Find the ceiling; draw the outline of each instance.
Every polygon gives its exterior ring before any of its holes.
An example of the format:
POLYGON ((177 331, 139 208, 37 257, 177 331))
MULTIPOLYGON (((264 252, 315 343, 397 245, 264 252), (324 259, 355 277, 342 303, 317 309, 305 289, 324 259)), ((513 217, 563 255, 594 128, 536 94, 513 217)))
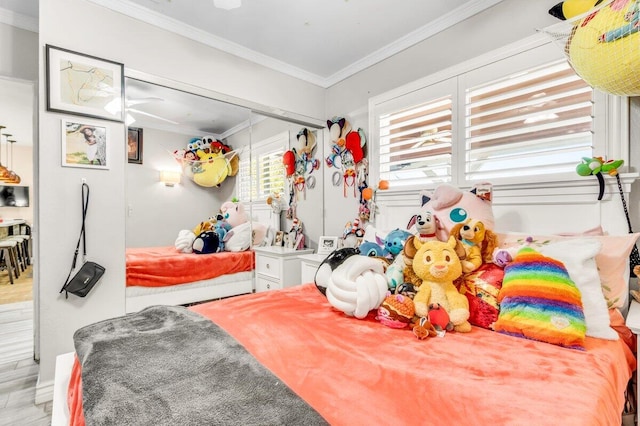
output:
MULTIPOLYGON (((373 0, 242 0, 239 8, 228 10, 215 7, 214 0, 88 0, 94 3, 146 22, 323 87, 328 87, 463 20, 497 4, 503 0, 373 0)), ((0 0, 0 21, 10 19, 19 24, 35 20, 37 29, 38 0, 0 0)))
MULTIPOLYGON (((96 4, 130 16, 270 68, 323 87, 328 87, 475 14, 498 4, 501 0, 405 0, 401 2, 386 0, 242 0, 239 8, 228 10, 215 7, 214 0, 87 0, 96 4)), ((143 113, 135 114, 136 125, 160 128, 177 127, 167 121, 155 119, 144 113, 155 115, 180 123, 179 133, 188 133, 220 135, 248 120, 246 110, 237 110, 227 104, 220 109, 221 103, 206 105, 212 101, 168 89, 127 81, 127 99, 162 98, 132 106, 143 113), (214 108, 220 112, 215 119, 210 116, 214 108)), ((33 31, 38 29, 38 0, 0 0, 0 21, 33 31)))

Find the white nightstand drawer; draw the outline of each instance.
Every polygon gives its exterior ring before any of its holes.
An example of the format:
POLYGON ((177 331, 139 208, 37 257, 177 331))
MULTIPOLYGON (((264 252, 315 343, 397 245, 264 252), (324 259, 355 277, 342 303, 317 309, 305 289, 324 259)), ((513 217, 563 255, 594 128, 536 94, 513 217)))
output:
POLYGON ((256 268, 256 274, 263 274, 278 279, 281 275, 280 267, 281 263, 279 259, 274 257, 266 256, 262 255, 257 257, 256 268))
POLYGON ((267 291, 271 290, 282 289, 282 284, 278 281, 274 281, 259 275, 256 275, 256 282, 255 289, 256 293, 267 291))

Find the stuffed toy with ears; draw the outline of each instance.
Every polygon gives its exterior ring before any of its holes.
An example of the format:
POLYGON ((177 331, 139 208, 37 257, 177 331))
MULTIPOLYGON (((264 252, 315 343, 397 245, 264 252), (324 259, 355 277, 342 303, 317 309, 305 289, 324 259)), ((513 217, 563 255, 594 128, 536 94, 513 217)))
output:
POLYGON ((233 228, 243 223, 248 222, 248 217, 245 211, 244 206, 242 203, 234 201, 227 201, 221 205, 219 214, 217 216, 217 220, 224 220, 233 228))
POLYGON ((465 222, 468 218, 473 218, 482 222, 486 229, 493 230, 495 225, 492 207, 492 185, 487 183, 477 184, 471 191, 463 191, 450 184, 441 184, 432 191, 424 191, 420 192, 422 207, 422 211, 431 211, 437 223, 436 236, 439 241, 447 241, 454 225, 465 222))
POLYGON ((298 148, 296 152, 301 156, 306 155, 307 158, 311 158, 313 152, 316 146, 316 138, 313 132, 303 127, 297 135, 298 144, 298 148))
POLYGON ((487 230, 483 222, 469 217, 465 222, 454 225, 451 231, 451 236, 455 237, 462 248, 462 256, 459 254, 461 261, 463 272, 468 273, 475 271, 484 263, 490 263, 493 259, 492 257, 498 242, 497 236, 491 230, 487 230))
POLYGON ((447 242, 435 241, 430 241, 426 243, 418 243, 419 248, 413 260, 413 270, 422 281, 413 300, 416 314, 421 317, 428 317, 430 305, 437 304, 446 310, 454 326, 454 330, 460 332, 471 332, 471 325, 468 320, 470 316, 468 299, 464 295, 460 294, 454 285, 454 281, 462 275, 462 266, 458 257, 455 252, 456 240, 452 236, 447 242))

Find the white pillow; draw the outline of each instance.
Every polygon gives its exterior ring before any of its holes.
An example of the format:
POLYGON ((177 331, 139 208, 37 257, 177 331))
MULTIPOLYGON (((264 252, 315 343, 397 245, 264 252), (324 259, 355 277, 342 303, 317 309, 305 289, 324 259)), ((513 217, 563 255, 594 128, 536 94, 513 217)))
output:
POLYGON ((602 288, 595 257, 599 252, 602 245, 600 241, 594 238, 574 238, 557 241, 543 246, 538 249, 542 254, 562 262, 565 266, 569 274, 581 293, 586 325, 586 336, 611 340, 618 340, 618 333, 610 327, 610 319, 606 301, 602 288))

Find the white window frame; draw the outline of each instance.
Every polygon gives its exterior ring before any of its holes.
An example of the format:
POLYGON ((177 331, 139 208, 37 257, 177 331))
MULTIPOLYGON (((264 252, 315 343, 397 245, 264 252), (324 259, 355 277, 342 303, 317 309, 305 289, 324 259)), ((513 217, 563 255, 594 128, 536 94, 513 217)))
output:
MULTIPOLYGON (((377 182, 379 178, 379 139, 378 118, 382 112, 388 112, 391 106, 411 106, 410 101, 422 91, 428 91, 430 86, 456 80, 464 82, 466 73, 474 73, 485 66, 487 71, 498 66, 495 62, 526 52, 534 58, 539 58, 538 64, 564 58, 563 52, 546 35, 538 34, 492 52, 477 57, 465 62, 369 99, 369 126, 371 130, 370 159, 370 177, 372 182, 377 182)), ((623 159, 628 165, 629 157, 629 98, 609 95, 594 89, 594 156, 601 156, 610 159, 623 159)), ((465 180, 464 99, 465 91, 459 89, 457 94, 458 98, 458 106, 454 114, 457 126, 454 131, 452 150, 452 184, 462 188, 472 187, 475 182, 465 180)), ((535 176, 492 181, 493 187, 506 187, 521 188, 530 187, 532 182, 539 183, 544 182, 570 186, 572 180, 585 179, 574 174, 569 176, 565 175, 535 176)), ((413 192, 431 187, 405 187, 395 192, 413 192)), ((395 191, 392 186, 386 193, 391 193, 395 191)), ((580 159, 576 159, 577 166, 580 159)))
MULTIPOLYGON (((285 131, 256 143, 252 143, 249 155, 249 174, 250 172, 251 164, 255 157, 260 156, 260 155, 282 149, 283 153, 289 149, 290 139, 290 135, 289 131, 285 131)), ((240 189, 238 185, 237 197, 241 202, 249 204, 254 204, 257 202, 265 202, 269 194, 255 199, 252 198, 252 190, 249 191, 249 199, 243 199, 243 194, 238 193, 240 189)), ((252 176, 250 185, 258 185, 259 181, 254 181, 252 176)), ((287 188, 286 175, 284 177, 285 191, 287 188)), ((256 176, 256 179, 260 179, 260 176, 256 176)))

